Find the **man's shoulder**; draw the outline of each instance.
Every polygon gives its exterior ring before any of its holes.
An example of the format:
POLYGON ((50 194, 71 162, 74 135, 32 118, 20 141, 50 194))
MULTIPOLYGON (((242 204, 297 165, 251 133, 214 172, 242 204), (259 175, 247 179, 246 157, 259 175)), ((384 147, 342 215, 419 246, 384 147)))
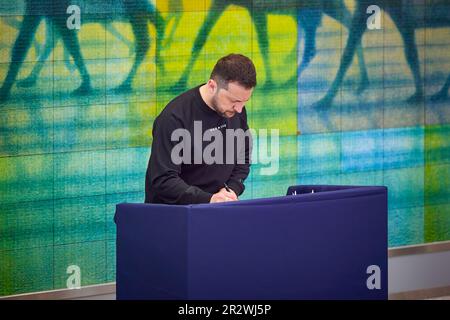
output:
POLYGON ((195 90, 198 90, 197 86, 184 92, 173 98, 165 107, 162 111, 162 112, 175 114, 186 110, 195 100, 195 90))
POLYGON ((161 122, 167 124, 168 122, 172 123, 174 122, 179 125, 187 121, 192 113, 190 109, 194 102, 195 98, 194 91, 197 88, 193 88, 186 91, 182 93, 174 98, 164 107, 154 121, 161 122))

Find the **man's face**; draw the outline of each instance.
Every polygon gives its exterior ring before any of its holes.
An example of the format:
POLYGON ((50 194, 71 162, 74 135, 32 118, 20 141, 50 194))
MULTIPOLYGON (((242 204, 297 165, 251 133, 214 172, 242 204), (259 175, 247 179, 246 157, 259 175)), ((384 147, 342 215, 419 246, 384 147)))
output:
POLYGON ((213 107, 216 111, 218 113, 224 117, 229 118, 233 117, 236 113, 241 113, 245 104, 250 98, 252 94, 253 88, 247 89, 236 82, 228 82, 228 89, 217 87, 216 92, 212 99, 213 107))

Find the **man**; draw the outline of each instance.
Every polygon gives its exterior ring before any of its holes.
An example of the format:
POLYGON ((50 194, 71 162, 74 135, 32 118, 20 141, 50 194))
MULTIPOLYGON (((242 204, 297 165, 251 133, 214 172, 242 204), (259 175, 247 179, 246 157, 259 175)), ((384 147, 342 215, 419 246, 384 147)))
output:
POLYGON ((146 175, 146 203, 184 204, 208 203, 234 201, 244 192, 244 181, 249 174, 251 150, 251 135, 246 134, 244 146, 239 149, 235 144, 236 139, 228 133, 232 132, 249 133, 245 104, 251 97, 253 89, 256 85, 256 71, 251 59, 239 54, 231 54, 220 59, 216 64, 207 83, 194 88, 173 99, 163 110, 155 120, 153 128, 153 142, 146 175), (210 153, 213 142, 216 147, 214 152, 210 153), (212 163, 208 158, 208 154, 216 160, 212 163))

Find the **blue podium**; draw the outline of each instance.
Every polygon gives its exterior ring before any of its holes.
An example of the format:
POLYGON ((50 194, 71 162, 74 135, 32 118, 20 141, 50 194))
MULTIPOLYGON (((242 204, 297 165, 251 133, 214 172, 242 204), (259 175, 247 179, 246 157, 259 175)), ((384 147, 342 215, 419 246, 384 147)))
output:
POLYGON ((338 186, 291 186, 286 196, 224 203, 180 206, 151 204, 117 204, 115 219, 117 227, 117 258, 116 281, 118 299, 181 299, 185 300, 286 299, 387 299, 387 191, 386 187, 338 186))

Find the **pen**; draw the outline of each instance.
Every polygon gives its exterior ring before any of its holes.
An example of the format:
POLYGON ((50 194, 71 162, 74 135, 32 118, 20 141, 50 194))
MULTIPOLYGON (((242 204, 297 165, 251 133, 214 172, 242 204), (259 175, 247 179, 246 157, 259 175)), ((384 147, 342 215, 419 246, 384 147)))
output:
POLYGON ((231 192, 231 191, 226 183, 224 183, 225 188, 227 192, 231 192))

